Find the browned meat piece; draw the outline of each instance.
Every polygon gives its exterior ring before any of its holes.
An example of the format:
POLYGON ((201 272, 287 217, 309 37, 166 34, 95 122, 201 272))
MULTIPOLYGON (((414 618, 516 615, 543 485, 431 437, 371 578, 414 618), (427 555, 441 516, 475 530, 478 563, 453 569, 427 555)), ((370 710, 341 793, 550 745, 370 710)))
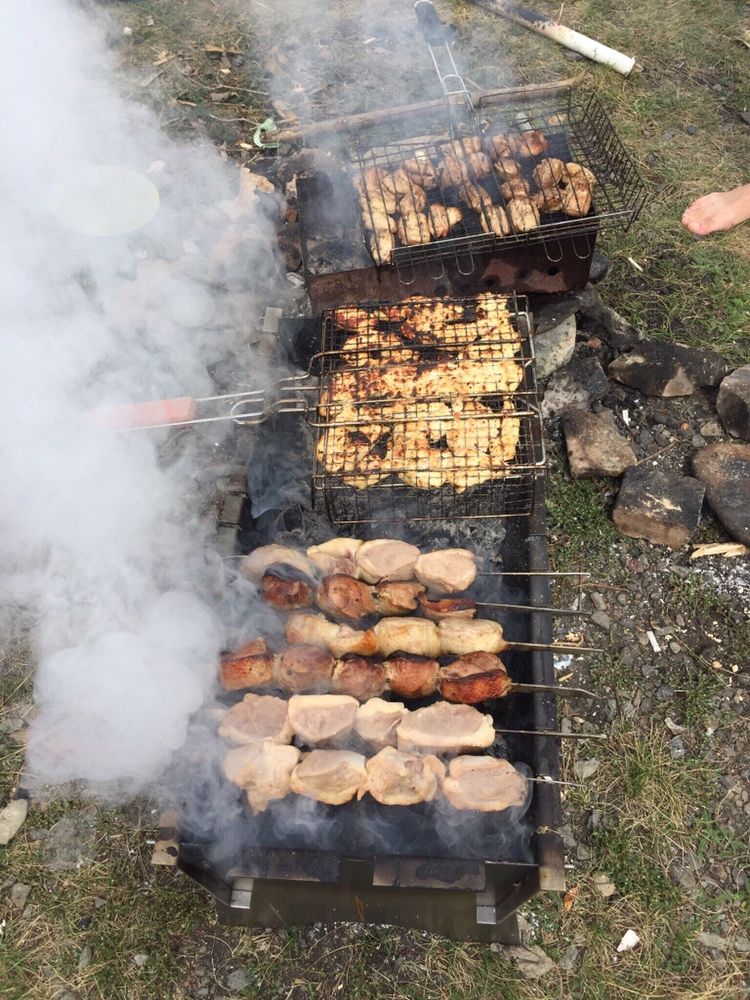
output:
POLYGON ((409 191, 401 196, 398 205, 398 211, 403 215, 407 215, 410 213, 424 213, 427 207, 427 198, 424 189, 413 183, 412 184, 409 191))
POLYGON ((497 653, 508 648, 508 643, 503 637, 503 629, 499 623, 488 620, 457 620, 445 619, 437 624, 442 653, 463 656, 470 653, 478 652, 497 653))
POLYGON ((414 568, 416 577, 433 593, 454 593, 464 591, 473 583, 476 577, 476 563, 474 554, 468 549, 442 549, 420 555, 414 568))
POLYGON ((292 792, 332 805, 340 805, 351 800, 365 788, 367 778, 364 756, 350 751, 324 750, 315 750, 304 756, 292 773, 290 784, 292 792))
POLYGON ((279 657, 274 672, 274 679, 278 686, 287 691, 299 693, 330 690, 335 660, 328 652, 313 645, 303 645, 289 646, 279 657))
POLYGON ((558 185, 554 185, 542 187, 534 197, 534 201, 540 211, 552 213, 561 211, 562 207, 562 193, 558 185))
POLYGON ((389 581, 378 584, 371 588, 376 607, 377 613, 381 615, 404 615, 416 610, 418 605, 418 600, 425 590, 424 584, 411 581, 389 581))
POLYGON ((315 574, 315 567, 303 553, 289 547, 277 544, 272 544, 257 548, 240 561, 240 570, 244 576, 256 584, 260 583, 266 571, 275 565, 289 566, 303 575, 314 578, 315 574))
POLYGON ((495 739, 494 721, 491 715, 484 715, 471 706, 460 704, 451 704, 439 701, 429 706, 408 713, 402 720, 397 731, 397 746, 401 751, 449 754, 453 755, 486 748, 492 745, 495 739))
POLYGON ((244 788, 250 805, 255 813, 264 810, 271 801, 285 797, 290 792, 290 777, 300 758, 300 751, 295 747, 281 745, 267 741, 239 747, 231 751, 225 759, 223 767, 224 773, 228 780, 244 788))
POLYGON ((221 686, 227 691, 242 690, 248 688, 266 688, 272 686, 272 676, 275 660, 274 654, 269 651, 264 639, 256 639, 221 658, 218 674, 221 686))
POLYGON ((399 167, 391 173, 384 176, 382 182, 383 187, 386 191, 394 194, 398 199, 409 193, 413 185, 413 183, 406 171, 399 167))
POLYGON ((535 130, 528 130, 515 135, 510 138, 510 143, 514 155, 519 158, 524 159, 531 159, 541 155, 549 149, 549 142, 542 132, 535 130))
POLYGON ((404 161, 403 168, 413 182, 426 190, 431 190, 438 186, 438 178, 436 169, 430 158, 429 151, 422 149, 417 149, 411 158, 404 161))
POLYGON ((504 199, 508 201, 515 197, 529 198, 531 195, 533 185, 524 178, 520 176, 508 178, 500 186, 501 193, 504 199))
POLYGON ((511 139, 508 135, 502 133, 488 137, 487 144, 491 155, 493 159, 508 158, 512 158, 513 154, 513 149, 511 139))
POLYGON ((528 793, 528 783, 525 777, 507 761, 486 756, 459 756, 450 762, 447 776, 443 782, 443 793, 452 806, 458 809, 484 812, 499 811, 509 807, 519 807, 525 804, 528 793))
POLYGON ((437 164, 437 172, 440 183, 444 188, 457 187, 471 181, 471 176, 465 155, 449 150, 437 164))
POLYGON ((585 167, 574 163, 567 163, 566 171, 559 185, 561 189, 561 210, 567 215, 573 217, 582 217, 588 214, 592 201, 592 192, 596 179, 594 174, 585 167))
POLYGON ((356 572, 355 553, 362 544, 361 540, 350 538, 336 538, 316 546, 312 546, 307 549, 307 556, 324 575, 339 573, 354 576, 356 572))
POLYGON ((475 136, 471 136, 460 139, 454 140, 448 143, 448 148, 454 153, 458 155, 464 154, 470 154, 482 152, 482 146, 481 139, 475 136))
POLYGON ((419 656, 434 657, 440 655, 441 649, 437 626, 433 622, 417 618, 383 618, 373 628, 378 644, 378 652, 383 656, 388 656, 396 652, 404 652, 419 656))
POLYGON ((313 599, 313 591, 309 584, 301 580, 287 579, 272 573, 266 573, 261 580, 260 592, 262 599, 271 606, 281 611, 310 607, 313 599))
POLYGON ((555 158, 545 158, 534 168, 533 175, 537 184, 540 189, 553 188, 559 183, 565 171, 565 164, 562 160, 555 158))
POLYGON ((502 156, 494 159, 495 169, 499 177, 506 180, 521 174, 521 168, 517 160, 512 156, 502 156))
POLYGON ((247 744, 260 742, 267 740, 282 744, 290 743, 294 732, 289 724, 287 703, 284 699, 267 695, 246 694, 243 699, 225 712, 218 730, 220 736, 236 744, 247 744))
POLYGON ((462 220, 463 214, 459 208, 453 206, 445 207, 440 204, 430 205, 428 212, 428 220, 433 238, 440 239, 447 237, 450 230, 462 220))
POLYGON ((431 234, 427 216, 420 212, 410 212, 402 216, 397 222, 397 233, 400 243, 405 246, 418 245, 430 242, 431 234))
POLYGON ((384 664, 376 660, 367 659, 362 657, 353 657, 337 661, 333 676, 333 689, 338 693, 350 695, 361 701, 376 697, 384 692, 388 685, 387 671, 384 664))
POLYGON ((392 252, 396 245, 395 237, 389 230, 380 230, 376 232, 368 232, 367 237, 368 245, 373 257, 378 264, 386 264, 390 263, 392 252))
POLYGON ((476 614, 476 605, 473 600, 462 598, 454 598, 432 599, 423 596, 418 599, 420 607, 427 618, 438 622, 446 618, 473 619, 476 614))
POLYGON ((397 230, 396 221, 393 217, 386 212, 383 207, 376 202, 366 199, 360 199, 360 210, 363 223, 366 229, 373 233, 395 234, 397 230))
POLYGON ((323 695, 295 695, 290 698, 288 708, 289 723, 297 738, 309 746, 324 746, 341 745, 350 735, 359 704, 355 698, 345 695, 321 694, 323 695))
POLYGON ((406 806, 418 803, 431 801, 435 796, 445 775, 445 767, 433 754, 419 755, 401 752, 387 746, 366 763, 367 779, 366 791, 381 804, 406 806))
POLYGON ((402 702, 391 702, 378 698, 372 698, 358 708, 354 723, 354 730, 358 737, 370 748, 380 750, 387 746, 396 746, 398 728, 401 720, 409 713, 402 702))
MULTIPOLYGON (((334 321, 338 327, 351 331, 358 331, 362 329, 368 330, 371 322, 371 316, 369 311, 364 309, 356 309, 349 306, 334 310, 333 315, 334 321)), ((314 551, 324 547, 324 546, 313 546, 314 551)), ((309 548, 306 553, 311 557, 311 552, 309 548)), ((331 543, 323 543, 327 545, 331 543)))
POLYGON ((340 574, 336 574, 324 578, 316 593, 316 603, 321 610, 335 617, 341 617, 356 621, 375 613, 377 606, 375 601, 367 584, 352 577, 340 574))
POLYGON ((389 172, 383 168, 371 167, 353 177, 353 184, 359 195, 361 201, 367 201, 379 211, 391 214, 397 210, 397 196, 394 191, 389 172))
POLYGON ((342 657, 350 652, 364 656, 374 655, 378 650, 377 638, 372 630, 356 630, 345 624, 336 624, 328 621, 324 615, 306 614, 302 612, 293 612, 287 620, 285 632, 287 640, 292 643, 304 643, 326 649, 336 657, 342 657))
POLYGON ((387 660, 385 664, 388 674, 391 691, 398 696, 407 699, 413 699, 431 695, 436 691, 439 668, 439 664, 437 660, 429 658, 403 657, 397 657, 387 660))
POLYGON ((511 229, 505 209, 502 206, 491 202, 486 203, 480 217, 480 223, 484 232, 494 234, 501 237, 509 234, 511 229))
POLYGON ((540 225, 540 213, 534 202, 529 198, 514 197, 507 205, 508 213, 513 229, 517 232, 528 232, 536 228, 540 225))
POLYGON ((475 652, 466 655, 440 669, 438 687, 441 695, 449 702, 471 705, 493 698, 500 698, 506 695, 512 683, 500 659, 493 654, 482 652, 475 652))
POLYGON ((376 539, 365 543, 356 551, 355 558, 358 568, 358 575, 369 583, 379 583, 383 581, 398 581, 411 579, 420 553, 417 547, 401 541, 388 539, 376 539))

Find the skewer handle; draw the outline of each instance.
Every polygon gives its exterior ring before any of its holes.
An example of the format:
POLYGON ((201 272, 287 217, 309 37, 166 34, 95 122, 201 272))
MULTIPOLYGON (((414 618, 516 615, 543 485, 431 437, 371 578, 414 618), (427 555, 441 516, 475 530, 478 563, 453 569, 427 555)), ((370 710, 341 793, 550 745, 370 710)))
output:
POLYGON ((126 430, 188 425, 192 423, 197 415, 197 400, 187 396, 174 398, 100 407, 93 411, 92 418, 96 424, 110 430, 126 430))

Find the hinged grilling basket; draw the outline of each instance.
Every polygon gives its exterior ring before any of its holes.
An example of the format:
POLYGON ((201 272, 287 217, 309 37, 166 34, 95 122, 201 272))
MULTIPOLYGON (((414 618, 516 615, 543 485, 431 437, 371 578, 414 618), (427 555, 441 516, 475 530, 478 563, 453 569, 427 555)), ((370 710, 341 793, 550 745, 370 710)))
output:
POLYGON ((313 488, 314 502, 324 505, 332 524, 349 524, 398 519, 479 518, 530 514, 536 478, 544 473, 545 458, 534 372, 530 320, 525 299, 485 294, 471 298, 445 300, 418 298, 395 304, 341 307, 324 315, 313 488))

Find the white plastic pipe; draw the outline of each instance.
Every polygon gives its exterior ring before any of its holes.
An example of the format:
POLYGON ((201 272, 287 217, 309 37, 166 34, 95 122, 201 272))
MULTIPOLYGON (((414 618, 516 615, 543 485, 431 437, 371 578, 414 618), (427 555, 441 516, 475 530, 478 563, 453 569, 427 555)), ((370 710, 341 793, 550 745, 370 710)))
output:
POLYGON ((524 7, 499 0, 495 0, 494 4, 487 4, 487 8, 537 33, 552 39, 567 48, 591 60, 611 68, 625 76, 629 75, 635 66, 636 60, 556 21, 548 19, 524 7))

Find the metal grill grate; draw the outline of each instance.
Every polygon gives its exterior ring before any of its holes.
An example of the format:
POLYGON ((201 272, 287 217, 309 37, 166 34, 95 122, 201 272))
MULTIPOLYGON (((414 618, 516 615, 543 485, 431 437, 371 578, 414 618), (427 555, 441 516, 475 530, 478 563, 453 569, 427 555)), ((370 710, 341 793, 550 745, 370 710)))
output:
POLYGON ((410 520, 528 515, 532 509, 535 478, 543 473, 545 461, 535 380, 529 318, 525 300, 487 294, 465 299, 431 299, 416 297, 397 304, 342 307, 324 314, 318 406, 315 423, 318 428, 312 494, 336 525, 396 519, 410 520))
POLYGON ((422 121, 420 135, 402 125, 360 133, 353 141, 351 152, 365 242, 377 264, 392 263, 401 268, 426 260, 456 259, 464 274, 473 271, 472 255, 520 244, 543 244, 550 262, 562 259, 561 237, 595 234, 600 228, 611 227, 627 230, 642 209, 646 196, 644 184, 595 94, 580 99, 571 94, 565 99, 544 101, 518 109, 482 109, 483 129, 467 141, 477 140, 484 154, 493 161, 489 174, 486 159, 466 155, 461 162, 462 184, 453 183, 456 171, 435 169, 455 143, 444 118, 434 121, 431 130, 422 121), (418 187, 426 187, 427 209, 435 207, 440 217, 450 209, 459 209, 461 217, 444 236, 441 229, 412 223, 412 232, 406 234, 401 226, 400 197, 395 212, 385 212, 394 206, 389 176, 415 160, 423 169, 408 171, 409 186, 403 185, 406 212, 411 213, 422 201, 418 187), (502 185, 509 179, 491 139, 501 135, 509 137, 519 152, 514 157, 518 174, 527 184, 539 211, 539 221, 525 221, 509 209, 509 201, 516 198, 502 185), (542 200, 533 170, 549 160, 561 160, 566 166, 557 184, 560 190, 576 189, 566 204, 568 212, 550 210, 551 199, 542 200), (535 157, 524 139, 532 130, 543 134, 550 147, 535 157), (575 180, 568 168, 571 162, 587 169, 596 178, 592 187, 575 180), (397 231, 379 241, 371 234, 383 230, 383 212, 392 216, 397 231), (480 202, 471 207, 462 188, 468 184, 480 189, 480 202), (368 187, 357 180, 370 168, 379 168, 368 175, 373 181, 368 187), (499 206, 508 226, 499 218, 494 206, 499 206))

